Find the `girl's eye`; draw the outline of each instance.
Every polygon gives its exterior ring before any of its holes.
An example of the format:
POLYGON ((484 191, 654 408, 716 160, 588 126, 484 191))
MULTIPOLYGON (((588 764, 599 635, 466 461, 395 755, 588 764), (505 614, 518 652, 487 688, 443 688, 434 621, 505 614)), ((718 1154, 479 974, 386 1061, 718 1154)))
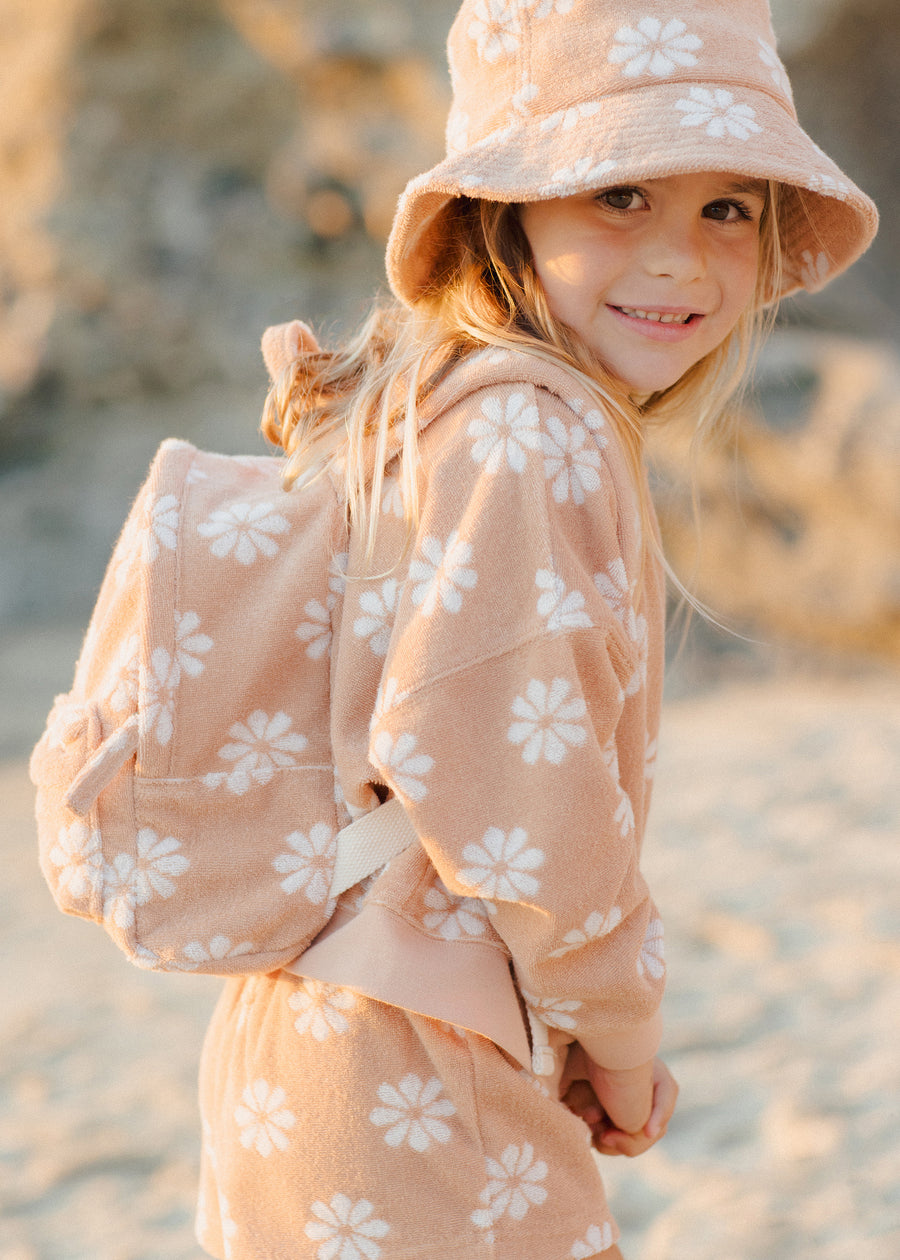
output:
POLYGON ((643 194, 636 188, 623 187, 605 190, 597 195, 597 199, 601 204, 610 209, 620 211, 636 210, 642 208, 644 201, 643 194))
POLYGON ((709 203, 704 209, 705 216, 717 222, 724 222, 742 220, 752 220, 753 216, 749 208, 741 202, 728 200, 709 203))

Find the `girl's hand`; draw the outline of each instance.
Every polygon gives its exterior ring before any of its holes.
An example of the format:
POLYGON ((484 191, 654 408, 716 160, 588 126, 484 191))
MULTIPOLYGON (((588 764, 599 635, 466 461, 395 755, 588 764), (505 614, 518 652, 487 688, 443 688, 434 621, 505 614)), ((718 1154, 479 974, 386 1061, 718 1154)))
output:
POLYGON ((677 1100, 678 1086, 662 1059, 655 1059, 637 1068, 620 1070, 604 1069, 590 1060, 580 1047, 573 1047, 564 1082, 570 1081, 562 1099, 570 1109, 587 1123, 592 1132, 594 1145, 600 1153, 633 1157, 648 1149, 665 1134, 677 1100))

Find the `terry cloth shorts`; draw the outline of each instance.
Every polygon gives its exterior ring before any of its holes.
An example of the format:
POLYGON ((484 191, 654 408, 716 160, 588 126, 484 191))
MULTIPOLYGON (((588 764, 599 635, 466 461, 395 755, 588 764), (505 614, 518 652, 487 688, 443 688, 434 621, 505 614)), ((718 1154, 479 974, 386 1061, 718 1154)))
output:
POLYGON ((552 1096, 544 1084, 482 1036, 320 982, 281 973, 228 980, 213 1017, 202 1057, 200 1095, 204 1137, 198 1234, 202 1247, 220 1260, 569 1260, 595 1256, 611 1246, 619 1233, 608 1210, 587 1127, 552 1096))

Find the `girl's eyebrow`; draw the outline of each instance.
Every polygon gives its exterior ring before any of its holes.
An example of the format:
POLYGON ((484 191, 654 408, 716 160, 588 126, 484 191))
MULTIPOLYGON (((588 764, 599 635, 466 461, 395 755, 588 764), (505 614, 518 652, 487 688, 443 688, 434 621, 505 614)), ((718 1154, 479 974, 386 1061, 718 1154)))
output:
POLYGON ((749 195, 764 198, 766 194, 766 186, 765 181, 759 180, 738 180, 728 184, 725 189, 726 193, 749 195))

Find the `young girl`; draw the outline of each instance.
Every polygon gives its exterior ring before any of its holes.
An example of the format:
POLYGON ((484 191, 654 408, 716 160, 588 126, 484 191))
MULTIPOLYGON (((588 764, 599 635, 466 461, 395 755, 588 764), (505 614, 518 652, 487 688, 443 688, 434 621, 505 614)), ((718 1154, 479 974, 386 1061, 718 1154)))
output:
POLYGON ((113 560, 70 696, 61 698, 34 760, 46 873, 63 909, 101 919, 139 964, 229 975, 202 1059, 203 1179, 198 1235, 211 1256, 236 1259, 549 1260, 620 1254, 594 1154, 639 1154, 665 1133, 677 1087, 659 1059, 663 929, 638 866, 653 773, 663 656, 663 566, 641 459, 645 425, 688 409, 698 425, 715 416, 741 374, 766 307, 797 287, 817 288, 856 258, 875 233, 875 208, 798 128, 764 0, 615 3, 611 0, 465 0, 448 41, 454 88, 447 159, 405 190, 388 247, 388 273, 395 297, 342 352, 324 352, 300 323, 269 331, 264 347, 275 378, 263 425, 285 461, 225 461, 174 442, 141 497, 113 560), (403 840, 337 880, 337 827, 378 810, 391 800, 403 840), (164 641, 153 572, 181 554, 167 587, 172 635, 164 641), (327 925, 312 943, 302 916, 313 906, 327 925), (137 838, 126 851, 113 823, 126 816, 137 838), (299 535, 294 504, 319 504, 299 535))

